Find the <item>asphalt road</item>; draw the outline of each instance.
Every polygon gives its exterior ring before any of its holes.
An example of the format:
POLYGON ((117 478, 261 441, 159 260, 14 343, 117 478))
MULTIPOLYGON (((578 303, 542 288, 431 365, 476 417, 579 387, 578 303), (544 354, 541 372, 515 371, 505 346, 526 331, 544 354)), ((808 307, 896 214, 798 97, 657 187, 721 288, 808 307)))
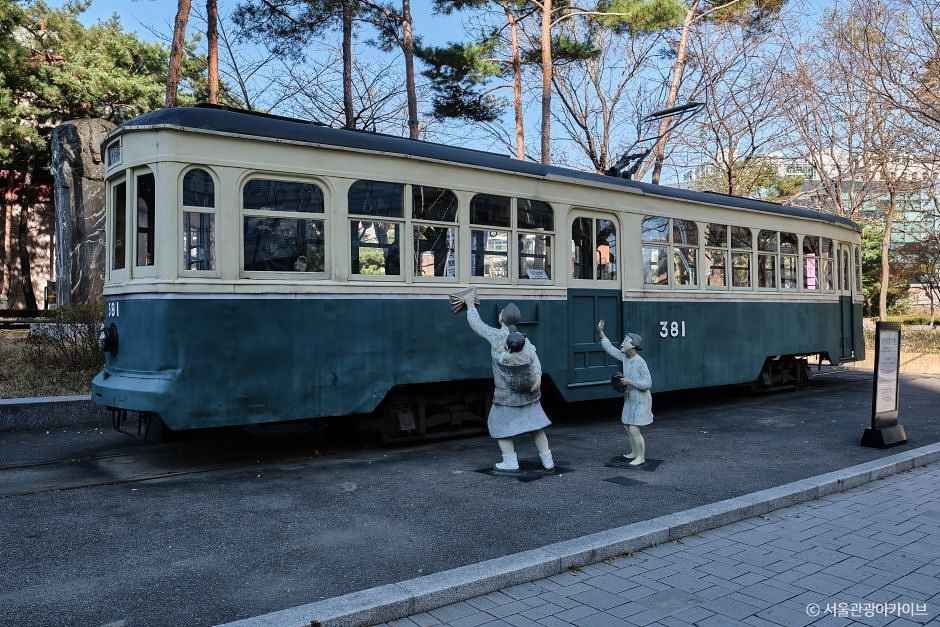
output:
MULTIPOLYGON (((0 434, 0 467, 70 457, 74 462, 0 471, 0 625, 212 625, 482 560, 728 498, 855 464, 896 452, 860 448, 857 441, 868 419, 872 385, 868 376, 852 372, 822 376, 802 391, 754 396, 732 388, 654 398, 655 423, 646 430, 648 457, 663 461, 655 471, 611 469, 603 464, 625 446, 617 404, 601 403, 550 411, 556 422, 548 433, 557 461, 571 472, 530 482, 476 472, 496 461, 497 447, 486 436, 398 449, 356 446, 349 438, 312 433, 250 434, 229 431, 209 433, 172 446, 141 445, 101 428, 0 434), (618 476, 635 480, 627 485, 608 481, 618 476)), ((940 440, 940 377, 905 377, 902 386, 902 416, 912 448, 940 440)), ((536 459, 532 442, 520 437, 517 444, 521 458, 536 459)))

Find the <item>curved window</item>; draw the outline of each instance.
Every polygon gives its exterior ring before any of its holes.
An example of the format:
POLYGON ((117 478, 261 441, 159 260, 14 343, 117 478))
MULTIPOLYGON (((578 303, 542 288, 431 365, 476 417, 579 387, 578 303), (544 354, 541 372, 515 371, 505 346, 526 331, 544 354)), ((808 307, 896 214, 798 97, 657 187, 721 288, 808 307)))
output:
POLYGON ((243 208, 247 210, 305 213, 324 213, 324 199, 322 191, 317 185, 302 182, 272 179, 264 179, 258 178, 247 181, 243 191, 243 208))
POLYGON ((815 236, 804 236, 803 241, 803 280, 805 289, 814 291, 820 289, 820 259, 819 255, 820 249, 820 238, 815 236))
POLYGON ((122 270, 126 268, 127 211, 127 184, 125 180, 112 184, 111 190, 112 202, 112 270, 122 270))
POLYGON ((373 277, 397 277, 402 275, 401 258, 401 238, 404 227, 404 185, 399 183, 364 180, 358 180, 350 188, 348 194, 348 212, 350 216, 351 258, 351 274, 373 277), (373 218, 399 218, 394 220, 373 218))
POLYGON ((779 252, 778 241, 778 234, 776 231, 762 230, 758 232, 758 288, 777 288, 777 272, 779 252))
POLYGON ((656 216, 645 216, 642 223, 644 284, 648 285, 688 287, 698 286, 698 253, 699 241, 698 226, 696 222, 677 218, 673 219, 656 216), (669 269, 671 258, 672 275, 670 280, 669 269))
POLYGON ((572 276, 577 279, 616 280, 618 267, 617 232, 616 224, 612 219, 588 217, 579 217, 572 221, 572 276))
POLYGON ((214 210, 215 206, 214 181, 211 175, 204 169, 195 168, 188 171, 183 177, 182 211, 183 220, 182 229, 182 270, 187 271, 211 271, 215 269, 214 256, 214 210))
POLYGON ((511 197, 483 194, 476 194, 471 200, 470 208, 471 238, 471 276, 500 280, 509 279, 509 248, 511 233, 511 197), (478 227, 503 227, 503 229, 483 228, 478 227))
POLYGON ((137 175, 135 179, 136 201, 136 265, 142 267, 155 265, 155 195, 156 191, 154 174, 148 171, 137 175))
POLYGON ((214 197, 214 182, 210 174, 205 170, 196 168, 188 171, 185 175, 183 181, 183 205, 191 207, 202 207, 211 208, 215 206, 214 197))
POLYGON ((705 278, 706 287, 717 288, 724 288, 728 286, 727 275, 729 252, 729 229, 728 225, 712 224, 707 224, 705 231, 705 265, 704 270, 708 272, 705 278))
POLYGON ((414 265, 414 277, 457 279, 457 245, 458 231, 456 226, 458 207, 457 197, 452 191, 440 188, 414 185, 412 189, 412 225, 414 265))
POLYGON ((326 263, 326 217, 311 218, 311 214, 324 214, 324 196, 321 188, 313 183, 263 178, 254 178, 245 183, 242 195, 243 203, 243 267, 245 271, 324 273, 326 263))
POLYGON ((509 228, 511 224, 511 197, 483 194, 477 194, 471 199, 470 210, 470 224, 509 228))
POLYGON ((798 289, 799 243, 798 235, 792 233, 780 232, 780 284, 782 289, 798 289))
POLYGON ((404 185, 399 183, 365 180, 358 180, 350 188, 348 194, 348 212, 352 215, 361 215, 400 218, 404 217, 404 185))
POLYGON ((518 278, 524 280, 539 280, 546 281, 552 278, 554 211, 551 205, 542 201, 520 198, 516 200, 517 212, 516 217, 518 254, 518 278))
POLYGON ((820 277, 822 289, 828 291, 834 291, 833 264, 834 266, 833 258, 834 248, 832 239, 822 238, 821 241, 820 277))
POLYGON ((751 228, 731 226, 731 238, 732 288, 751 288, 751 266, 753 246, 753 236, 751 228))

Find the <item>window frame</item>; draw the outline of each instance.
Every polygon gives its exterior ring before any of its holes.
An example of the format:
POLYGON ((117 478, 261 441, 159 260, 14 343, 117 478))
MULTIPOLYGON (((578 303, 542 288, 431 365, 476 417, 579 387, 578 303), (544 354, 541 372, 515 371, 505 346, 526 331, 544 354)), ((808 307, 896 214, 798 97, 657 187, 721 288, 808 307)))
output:
POLYGON ((755 291, 756 287, 757 239, 755 233, 755 228, 748 226, 743 226, 731 224, 729 227, 729 245, 730 249, 729 266, 729 291, 750 292, 755 291), (748 277, 749 281, 747 286, 735 286, 733 274, 734 269, 733 262, 735 254, 740 255, 746 254, 749 260, 748 267, 748 277), (750 248, 746 249, 734 247, 734 243, 733 228, 746 229, 750 235, 750 248))
MULTIPOLYGON (((405 238, 407 245, 402 247, 403 251, 407 247, 408 268, 406 270, 409 279, 416 283, 455 283, 460 281, 461 268, 460 263, 461 246, 460 223, 461 212, 460 195, 452 188, 433 185, 409 184, 404 184, 404 211, 407 233, 405 238), (456 257, 455 264, 455 273, 453 277, 421 276, 414 266, 417 249, 417 239, 414 232, 416 226, 451 228, 456 232, 454 251, 456 257), (453 222, 440 221, 414 217, 414 187, 427 187, 446 190, 454 196, 457 202, 456 212, 453 222)), ((350 277, 361 277, 364 275, 354 275, 350 272, 350 277)))
POLYGON ((123 282, 129 280, 131 276, 131 261, 129 257, 130 250, 131 216, 131 185, 127 170, 121 170, 108 179, 107 192, 107 230, 106 265, 108 282, 123 282), (121 184, 125 185, 124 191, 125 203, 124 234, 124 268, 114 269, 115 217, 114 194, 116 188, 121 184))
MULTIPOLYGON (((182 277, 193 277, 216 278, 221 276, 218 254, 219 232, 219 224, 218 211, 221 187, 219 178, 216 172, 209 166, 200 164, 190 164, 181 170, 178 178, 177 193, 178 220, 177 229, 178 250, 177 254, 178 270, 178 275, 182 277), (185 213, 205 213, 213 216, 213 251, 214 257, 212 270, 186 270, 183 260, 186 246, 184 233, 185 213), (184 181, 187 174, 195 170, 203 170, 212 178, 214 189, 214 202, 213 207, 197 207, 184 204, 184 181)), ((242 240, 241 247, 245 246, 242 240)))
MULTIPOLYGON (((652 214, 640 214, 641 251, 641 278, 643 289, 660 290, 676 289, 688 291, 701 289, 703 285, 702 265, 704 256, 703 252, 704 242, 702 224, 695 220, 652 214), (648 247, 665 248, 667 257, 667 268, 668 280, 666 284, 651 284, 645 282, 646 263, 642 261, 644 249, 648 247), (695 249, 695 261, 696 275, 695 280, 690 284, 676 285, 675 266, 675 256, 679 249, 695 249), (648 218, 661 218, 667 220, 667 235, 666 240, 649 240, 643 239, 643 222, 648 218), (676 243, 674 235, 674 220, 681 220, 695 225, 697 241, 695 245, 676 243)), ((724 288, 710 288, 719 291, 724 288)), ((730 238, 730 227, 728 234, 730 238)))
MULTIPOLYGON (((345 191, 345 223, 343 240, 345 244, 345 251, 349 281, 408 282, 415 279, 413 265, 411 214, 412 206, 411 185, 398 181, 367 178, 353 178, 345 191), (352 247, 351 226, 353 221, 364 222, 380 222, 398 224, 399 252, 399 273, 395 275, 367 275, 352 272, 352 247), (401 185, 402 201, 402 216, 398 217, 354 213, 349 210, 349 193, 357 182, 371 182, 401 185)), ((443 281, 443 277, 428 278, 423 276, 421 281, 443 281)))
POLYGON ((822 237, 817 235, 800 235, 800 290, 807 293, 816 294, 823 293, 821 276, 820 272, 821 268, 822 253, 821 243, 822 237), (816 261, 816 288, 810 288, 807 286, 806 267, 806 262, 807 258, 805 248, 805 241, 808 239, 815 239, 817 252, 815 257, 816 261))
POLYGON ((260 171, 253 171, 242 176, 237 187, 238 227, 238 269, 240 278, 279 280, 322 280, 330 277, 332 256, 331 245, 333 239, 330 229, 330 213, 332 189, 325 180, 318 178, 260 171), (245 270, 245 262, 244 221, 247 216, 256 217, 289 218, 323 221, 324 245, 324 270, 320 272, 296 272, 245 270), (244 190, 249 182, 258 179, 314 184, 319 188, 323 196, 324 211, 320 213, 302 212, 270 211, 244 208, 244 190))
POLYGON ((778 283, 778 289, 783 292, 798 292, 802 290, 802 246, 803 236, 797 232, 789 231, 778 231, 779 270, 778 283), (795 275, 795 286, 786 288, 783 284, 783 276, 784 258, 794 258, 796 265, 794 269, 795 275), (796 253, 784 253, 782 249, 783 233, 796 237, 796 253))
POLYGON ((468 234, 467 253, 468 278, 470 283, 497 284, 506 284, 510 285, 516 283, 517 263, 515 255, 517 245, 514 241, 516 229, 514 227, 517 223, 515 217, 515 197, 503 194, 478 191, 474 191, 469 197, 467 205, 468 234), (474 275, 473 260, 473 231, 493 231, 507 234, 507 278, 495 278, 474 275), (510 202, 509 227, 501 227, 479 224, 472 221, 472 207, 473 199, 479 195, 500 196, 508 198, 510 202))
POLYGON ((710 222, 702 223, 701 231, 703 271, 707 270, 710 274, 710 266, 705 269, 705 264, 707 257, 709 251, 722 251, 725 258, 725 286, 709 286, 705 273, 702 271, 701 283, 703 288, 712 291, 728 291, 731 287, 733 281, 731 265, 732 256, 731 247, 731 225, 710 222), (707 240, 707 234, 710 226, 722 226, 725 230, 726 242, 724 247, 712 246, 708 245, 707 240))
POLYGON ((513 256, 516 268, 510 275, 516 284, 531 285, 553 285, 557 277, 557 265, 555 261, 557 238, 557 217, 555 208, 550 201, 532 198, 512 197, 511 208, 511 223, 513 230, 511 246, 515 246, 516 250, 513 256), (519 243, 520 235, 548 236, 550 243, 550 251, 547 257, 550 263, 551 275, 548 279, 533 279, 520 276, 521 267, 520 258, 522 253, 519 243), (535 201, 543 203, 548 206, 552 214, 552 231, 519 227, 518 206, 519 200, 535 201))
POLYGON ((838 293, 837 286, 837 270, 835 266, 835 261, 837 253, 837 241, 833 238, 828 238, 824 236, 820 236, 820 258, 821 262, 820 267, 828 267, 828 273, 821 273, 821 286, 820 293, 827 293, 831 294, 838 293), (830 249, 828 257, 824 252, 823 241, 830 241, 830 249), (825 286, 826 274, 831 274, 832 278, 831 286, 825 286))
POLYGON ((607 211, 584 208, 571 207, 566 222, 568 230, 568 242, 572 241, 570 235, 574 222, 579 218, 591 219, 592 254, 592 279, 574 278, 573 260, 570 251, 566 251, 568 280, 570 286, 580 287, 589 286, 593 289, 621 290, 624 283, 623 242, 623 225, 619 214, 614 211, 607 211), (597 247, 597 220, 608 220, 614 223, 617 233, 617 276, 613 279, 596 279, 598 265, 595 254, 597 247))
POLYGON ((854 295, 859 295, 863 294, 863 279, 861 255, 861 250, 859 244, 853 244, 853 263, 855 264, 855 268, 853 280, 855 281, 855 288, 854 295))
POLYGON ((776 292, 781 291, 780 260, 780 231, 776 229, 759 228, 757 234, 756 238, 752 237, 752 241, 755 242, 754 253, 756 261, 754 270, 756 281, 753 288, 760 292, 776 292), (773 258, 774 262, 774 287, 765 287, 760 285, 760 258, 763 256, 769 256, 773 258), (764 251, 760 249, 760 234, 764 231, 772 231, 775 235, 775 251, 764 251))
POLYGON ((131 237, 129 241, 131 278, 149 278, 158 276, 159 268, 158 248, 160 248, 158 223, 161 216, 157 208, 159 201, 159 180, 155 169, 148 164, 129 169, 129 180, 133 183, 128 186, 130 192, 128 209, 130 213, 127 221, 131 226, 131 237), (154 180, 153 235, 153 263, 149 265, 137 265, 138 251, 138 209, 137 205, 138 193, 138 179, 148 174, 152 175, 154 180))

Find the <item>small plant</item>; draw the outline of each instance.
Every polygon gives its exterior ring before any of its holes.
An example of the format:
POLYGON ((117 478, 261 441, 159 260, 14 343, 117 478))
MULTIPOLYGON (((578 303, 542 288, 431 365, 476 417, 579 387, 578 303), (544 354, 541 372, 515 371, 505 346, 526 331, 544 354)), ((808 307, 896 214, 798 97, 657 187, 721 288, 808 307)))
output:
POLYGON ((99 335, 103 320, 104 309, 101 303, 84 305, 68 305, 56 309, 47 322, 33 328, 25 339, 25 356, 33 367, 41 369, 97 370, 103 363, 103 355, 99 346, 99 335))

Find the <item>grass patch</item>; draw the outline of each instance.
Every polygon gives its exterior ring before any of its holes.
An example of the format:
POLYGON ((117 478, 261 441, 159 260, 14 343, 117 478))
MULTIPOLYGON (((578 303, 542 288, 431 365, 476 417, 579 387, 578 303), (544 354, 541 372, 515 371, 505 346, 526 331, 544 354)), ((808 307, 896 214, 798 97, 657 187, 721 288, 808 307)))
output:
MULTIPOLYGON (((940 354, 940 329, 928 330, 930 329, 911 329, 902 327, 901 335, 902 337, 902 352, 919 353, 936 353, 940 354)), ((866 351, 874 352, 874 330, 865 329, 865 335, 866 351)))
POLYGON ((90 382, 98 368, 75 369, 38 366, 30 361, 27 340, 27 332, 23 331, 0 331, 0 398, 7 398, 83 394, 90 392, 90 382))

